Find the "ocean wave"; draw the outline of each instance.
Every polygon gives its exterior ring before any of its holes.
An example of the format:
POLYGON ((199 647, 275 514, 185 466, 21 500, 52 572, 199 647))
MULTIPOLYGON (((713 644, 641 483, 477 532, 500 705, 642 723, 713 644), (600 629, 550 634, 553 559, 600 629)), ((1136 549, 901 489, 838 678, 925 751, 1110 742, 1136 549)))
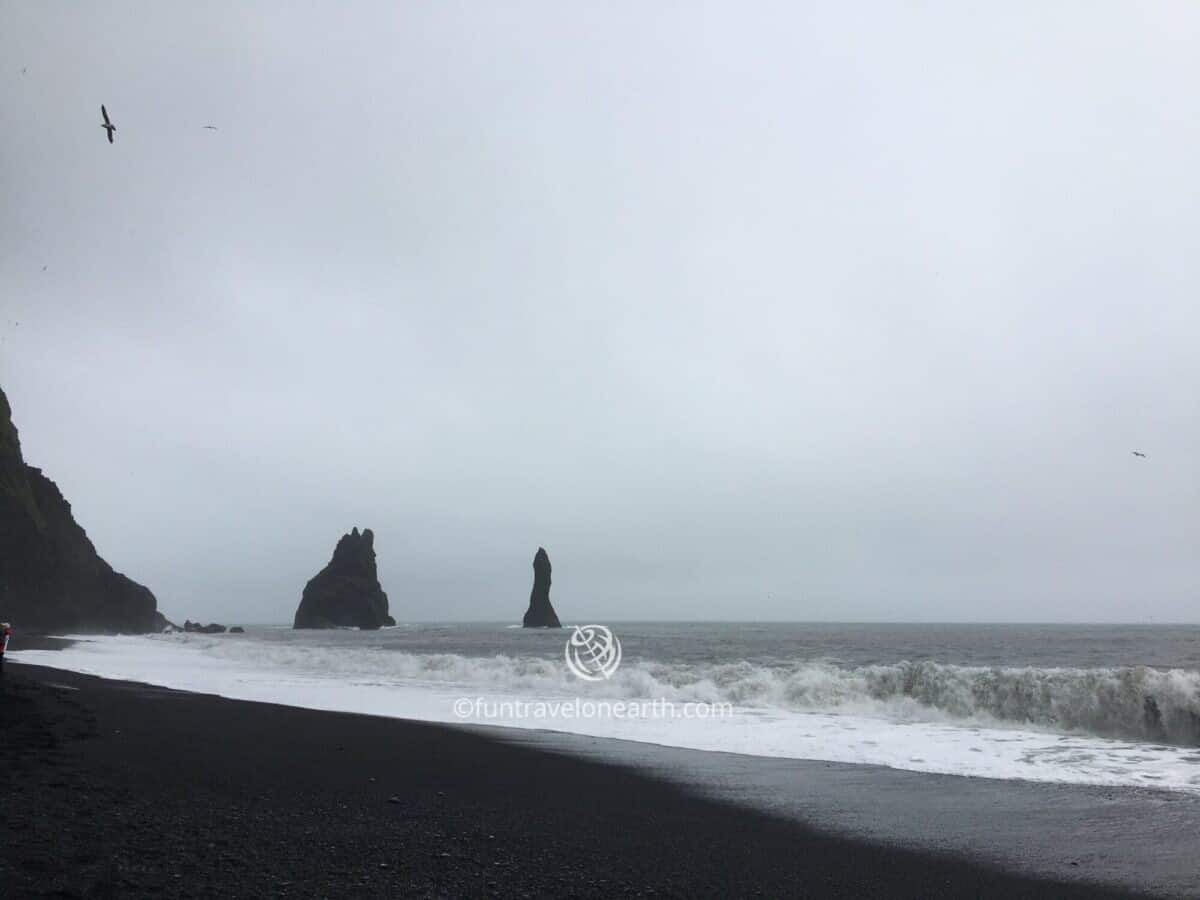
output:
POLYGON ((375 684, 415 684, 522 695, 586 693, 590 696, 732 703, 736 706, 802 712, 840 712, 880 716, 899 721, 936 721, 964 725, 1008 724, 1132 740, 1200 747, 1200 672, 1139 667, 1087 668, 993 667, 955 666, 926 661, 851 667, 828 661, 805 661, 767 666, 744 662, 699 664, 626 662, 610 681, 585 684, 575 679, 558 658, 501 655, 478 657, 444 653, 411 653, 380 646, 355 647, 238 641, 194 635, 172 635, 169 639, 183 641, 209 654, 315 678, 375 684))
MULTIPOLYGON (((1008 723, 1116 738, 1200 746, 1200 673, 1176 669, 1163 671, 1144 667, 1089 668, 987 667, 954 666, 922 661, 848 668, 821 663, 809 663, 770 669, 744 664, 714 667, 712 672, 691 672, 698 685, 709 681, 719 698, 750 706, 774 706, 792 710, 837 710, 880 713, 903 720, 939 719, 984 724, 1008 723)), ((685 685, 689 676, 663 672, 667 681, 685 685)))

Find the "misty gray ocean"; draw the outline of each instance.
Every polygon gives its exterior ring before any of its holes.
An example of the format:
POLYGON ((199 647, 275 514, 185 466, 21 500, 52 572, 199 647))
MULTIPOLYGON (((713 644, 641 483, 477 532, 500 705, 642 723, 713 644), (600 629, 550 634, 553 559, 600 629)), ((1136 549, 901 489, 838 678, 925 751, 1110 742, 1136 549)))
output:
MULTIPOLYGON (((858 666, 927 661, 963 666, 1110 667, 1149 667, 1200 670, 1200 625, 1093 625, 770 623, 617 622, 602 622, 619 635, 627 658, 668 664, 745 662, 765 666, 786 666, 802 661, 825 661, 839 665, 858 666)), ((557 653, 559 632, 509 628, 507 623, 401 624, 369 638, 374 646, 414 653, 449 653, 481 657, 497 653, 541 653, 549 643, 557 653)), ((354 645, 364 638, 357 632, 324 636, 321 641, 354 645)), ((258 632, 266 639, 287 641, 304 639, 271 627, 258 632)))
MULTIPOLYGON (((624 667, 642 673, 644 681, 626 689, 626 695, 649 698, 659 691, 675 698, 725 701, 748 707, 809 711, 847 709, 871 702, 875 710, 920 719, 925 712, 941 720, 1028 725, 1102 737, 1200 746, 1200 626, 607 622, 623 644, 624 667)), ((552 671, 561 662, 565 630, 527 630, 503 623, 403 624, 376 632, 342 630, 314 633, 273 626, 251 627, 249 638, 275 645, 319 647, 322 655, 373 653, 378 663, 397 653, 398 670, 418 681, 443 678, 470 683, 463 675, 475 660, 495 687, 525 689, 545 670, 552 671)))

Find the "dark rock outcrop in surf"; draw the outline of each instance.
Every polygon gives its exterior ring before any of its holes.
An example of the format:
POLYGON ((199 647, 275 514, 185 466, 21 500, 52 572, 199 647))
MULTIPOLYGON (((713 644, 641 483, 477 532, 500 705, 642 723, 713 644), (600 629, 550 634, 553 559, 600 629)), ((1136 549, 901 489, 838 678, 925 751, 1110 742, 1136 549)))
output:
POLYGON ((385 625, 394 625, 395 621, 388 613, 388 599, 378 580, 372 530, 364 529, 361 534, 356 526, 351 533, 341 536, 330 563, 307 583, 294 619, 294 629, 316 628, 355 627, 366 629, 377 629, 385 625))
POLYGON ((54 483, 38 469, 25 463, 7 399, 0 389, 0 621, 10 621, 21 630, 57 632, 117 632, 138 633, 162 631, 169 623, 156 609, 156 599, 149 589, 116 572, 99 556, 83 528, 74 521, 70 505, 54 483))
POLYGON ((218 634, 227 632, 226 626, 215 623, 204 625, 198 622, 193 622, 186 620, 182 630, 189 633, 218 634))
POLYGON ((544 548, 539 547, 533 561, 534 581, 528 609, 523 620, 523 626, 528 628, 539 627, 561 628, 561 624, 550 602, 549 594, 551 583, 551 563, 544 548))

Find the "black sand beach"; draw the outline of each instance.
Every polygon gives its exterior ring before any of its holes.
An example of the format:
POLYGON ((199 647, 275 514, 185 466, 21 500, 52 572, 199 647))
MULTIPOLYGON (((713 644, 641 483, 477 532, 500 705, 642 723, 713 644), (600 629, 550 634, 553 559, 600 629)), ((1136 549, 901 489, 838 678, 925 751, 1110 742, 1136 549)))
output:
POLYGON ((624 768, 497 741, 466 730, 395 720, 240 702, 88 677, 42 667, 9 664, 3 685, 5 785, 0 826, 0 894, 7 896, 542 896, 1085 897, 1120 896, 1091 886, 1025 879, 957 859, 827 836, 797 823, 709 800, 624 768))

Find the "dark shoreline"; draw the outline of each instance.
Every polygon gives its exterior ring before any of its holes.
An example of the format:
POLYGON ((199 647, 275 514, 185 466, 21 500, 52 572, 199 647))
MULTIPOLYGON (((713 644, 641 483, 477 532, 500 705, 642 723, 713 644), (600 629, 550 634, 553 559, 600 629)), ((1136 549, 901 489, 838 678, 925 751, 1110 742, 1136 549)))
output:
POLYGON ((58 650, 65 649, 77 642, 73 639, 39 634, 14 634, 11 639, 9 649, 13 652, 24 650, 58 650))
POLYGON ((0 894, 16 896, 576 896, 1085 897, 1130 896, 1085 883, 1035 880, 961 859, 832 836, 786 819, 718 802, 626 768, 495 740, 464 729, 406 721, 234 701, 19 664, 6 666, 3 700, 5 726, 0 758, 9 775, 0 803, 0 894))

